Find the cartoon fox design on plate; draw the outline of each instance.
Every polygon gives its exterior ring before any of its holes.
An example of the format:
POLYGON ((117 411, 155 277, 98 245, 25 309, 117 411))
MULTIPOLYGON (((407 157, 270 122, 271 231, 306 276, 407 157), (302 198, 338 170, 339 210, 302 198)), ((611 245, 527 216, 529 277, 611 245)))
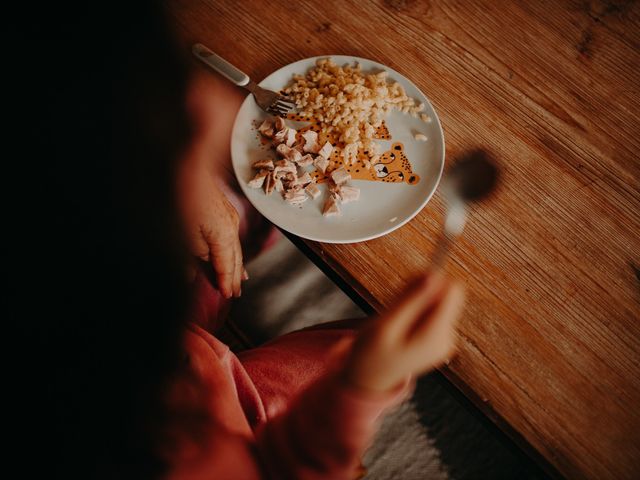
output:
MULTIPOLYGON (((318 183, 325 183, 328 179, 328 175, 334 170, 343 166, 354 180, 362 180, 395 183, 405 182, 410 185, 416 185, 420 180, 420 176, 413 172, 411 164, 406 155, 402 143, 396 142, 391 145, 391 149, 381 154, 379 162, 370 168, 365 167, 365 163, 368 159, 368 152, 360 150, 357 155, 357 160, 349 165, 345 165, 342 155, 343 144, 330 137, 329 142, 335 147, 329 159, 330 163, 324 174, 316 169, 309 175, 318 183)), ((311 129, 320 133, 320 126, 310 118, 295 114, 290 114, 286 117, 291 120, 303 122, 310 122, 310 124, 298 130, 297 137, 300 142, 303 133, 311 129)), ((374 138, 382 140, 390 140, 391 137, 385 123, 383 121, 376 131, 374 138)))

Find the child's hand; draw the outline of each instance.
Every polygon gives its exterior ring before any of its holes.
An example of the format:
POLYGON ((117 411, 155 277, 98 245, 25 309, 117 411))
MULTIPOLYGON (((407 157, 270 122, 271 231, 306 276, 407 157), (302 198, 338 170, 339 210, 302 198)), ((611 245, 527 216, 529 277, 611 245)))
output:
POLYGON ((373 391, 387 391, 398 385, 409 377, 424 373, 440 365, 453 353, 455 345, 455 323, 461 312, 464 302, 464 292, 461 286, 446 279, 439 274, 432 274, 413 285, 404 297, 390 311, 375 319, 359 335, 348 358, 345 371, 346 379, 352 386, 373 391))
POLYGON ((187 237, 193 254, 201 260, 211 264, 215 273, 218 288, 224 297, 240 296, 241 290, 241 281, 248 279, 243 264, 243 256, 238 232, 239 218, 237 211, 227 199, 224 193, 210 176, 209 172, 203 172, 200 176, 194 179, 191 184, 194 201, 190 209, 185 215, 185 224, 187 237))
POLYGON ((239 236, 239 219, 237 211, 228 200, 220 186, 228 178, 227 171, 229 160, 229 145, 233 120, 243 97, 226 82, 220 82, 212 75, 194 75, 189 87, 187 97, 187 108, 192 124, 192 137, 181 164, 179 175, 179 197, 189 243, 193 254, 202 260, 211 264, 215 273, 218 288, 224 297, 240 296, 242 281, 248 278, 243 265, 243 258, 239 236))

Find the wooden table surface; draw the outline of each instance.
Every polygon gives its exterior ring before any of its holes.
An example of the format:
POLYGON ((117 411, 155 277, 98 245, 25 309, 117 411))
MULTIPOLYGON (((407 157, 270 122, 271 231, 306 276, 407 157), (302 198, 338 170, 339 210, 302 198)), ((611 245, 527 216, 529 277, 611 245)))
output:
MULTIPOLYGON (((468 304, 461 324, 459 355, 442 372, 489 416, 530 447, 567 478, 640 478, 640 231, 640 119, 640 6, 637 2, 563 1, 427 1, 413 0, 359 1, 252 1, 172 0, 168 6, 186 42, 203 42, 258 80, 281 66, 306 57, 328 54, 346 54, 374 59, 406 75, 430 98, 444 126, 447 158, 452 159, 469 147, 483 146, 495 154, 502 167, 502 185, 497 195, 474 211, 463 238, 454 245, 446 271, 467 284, 468 304)), ((438 193, 412 222, 380 239, 351 245, 305 244, 376 309, 391 305, 413 276, 427 269, 443 216, 443 201, 438 193)))

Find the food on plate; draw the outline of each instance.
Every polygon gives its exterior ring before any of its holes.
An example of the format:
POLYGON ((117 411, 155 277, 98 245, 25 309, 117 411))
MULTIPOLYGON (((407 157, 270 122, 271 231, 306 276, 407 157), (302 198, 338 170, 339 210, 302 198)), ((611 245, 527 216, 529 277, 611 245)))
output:
POLYGON ((253 179, 248 182, 248 186, 251 188, 260 188, 264 185, 266 177, 271 173, 267 170, 260 170, 254 177, 253 179))
POLYGON ((310 166, 314 164, 314 159, 312 155, 308 154, 307 154, 303 156, 297 161, 298 166, 302 167, 306 167, 310 166))
POLYGON ((333 195, 329 195, 324 204, 323 209, 323 216, 336 216, 341 214, 338 204, 338 199, 333 195))
POLYGON ((266 194, 269 195, 272 193, 275 188, 275 183, 276 179, 272 171, 266 177, 264 181, 264 189, 266 194))
POLYGON ((253 163, 252 167, 256 169, 265 169, 272 170, 274 169, 274 165, 273 160, 269 159, 262 159, 264 160, 259 160, 253 163))
POLYGON ((414 139, 420 141, 426 142, 428 139, 429 138, 425 135, 421 133, 415 133, 414 135, 414 139))
POLYGON ((308 197, 304 190, 292 189, 286 190, 283 196, 285 200, 289 203, 293 205, 298 205, 306 201, 308 197))
MULTIPOLYGON (((390 183, 405 183, 409 185, 416 185, 420 182, 421 178, 413 169, 411 164, 404 150, 403 144, 399 142, 393 142, 385 152, 380 155, 379 162, 374 165, 372 169, 367 168, 367 157, 360 151, 358 161, 354 164, 345 164, 341 158, 339 150, 333 153, 329 165, 325 171, 318 169, 312 172, 312 176, 319 185, 330 180, 331 171, 343 167, 351 176, 353 180, 360 180, 390 183)), ((319 160, 324 157, 318 157, 319 160)))
POLYGON ((276 147, 276 152, 280 154, 283 158, 291 162, 296 163, 300 161, 303 155, 296 149, 288 146, 284 143, 281 144, 276 147))
POLYGON ((314 199, 318 197, 321 193, 320 189, 318 187, 315 183, 309 183, 309 185, 307 185, 305 189, 306 193, 314 199))
POLYGON ((294 75, 292 83, 284 89, 284 93, 295 102, 298 109, 303 115, 314 118, 321 125, 320 140, 334 137, 344 144, 343 155, 346 163, 351 163, 356 159, 359 149, 367 152, 371 164, 375 164, 381 152, 378 144, 374 141, 376 129, 380 126, 385 116, 394 109, 417 116, 424 109, 424 105, 407 96, 403 87, 398 82, 389 82, 385 71, 374 73, 362 73, 360 65, 339 67, 330 59, 318 59, 315 66, 304 75, 294 75))
POLYGON ((303 140, 304 138, 303 152, 314 153, 318 153, 320 148, 318 142, 318 133, 312 130, 308 130, 302 134, 303 140))
POLYGON ((310 177, 309 172, 303 172, 305 173, 300 176, 299 175, 295 181, 295 184, 305 186, 311 183, 312 183, 312 178, 310 177))
POLYGON ((258 131, 264 136, 268 138, 272 138, 275 132, 273 122, 269 121, 267 119, 258 127, 258 131))
POLYGON ((341 185, 345 183, 349 180, 351 179, 351 175, 348 173, 344 167, 341 167, 331 172, 330 176, 333 181, 336 185, 341 185))
POLYGON ((285 126, 283 129, 277 131, 273 136, 274 140, 281 144, 285 144, 288 147, 292 147, 295 142, 296 138, 296 130, 285 126))
POLYGON ((354 186, 342 185, 337 189, 336 193, 342 203, 348 203, 354 201, 358 201, 360 193, 360 189, 354 186))
MULTIPOLYGON (((351 179, 415 184, 421 179, 413 171, 400 143, 392 144, 391 150, 382 152, 377 139, 391 139, 383 118, 394 109, 427 122, 432 120, 423 111, 425 106, 408 97, 401 84, 387 80, 387 72, 364 73, 358 64, 339 66, 329 59, 321 59, 304 75, 294 75, 291 83, 283 91, 297 106, 299 113, 286 116, 291 120, 311 123, 298 131, 281 117, 271 117, 264 120, 257 128, 263 138, 262 145, 269 144, 275 151, 276 159, 259 160, 252 165, 259 172, 247 183, 250 188, 263 188, 268 195, 276 190, 288 204, 300 205, 310 198, 318 198, 322 192, 316 183, 327 183, 327 194, 322 211, 325 216, 340 215, 340 204, 359 200, 361 189, 347 184, 351 179)), ((427 141, 426 135, 415 133, 414 138, 421 141, 427 141)))
MULTIPOLYGON (((324 173, 330 163, 329 157, 333 151, 332 143, 326 142, 318 149, 317 132, 308 130, 299 134, 294 128, 287 126, 285 121, 279 117, 265 119, 257 129, 266 138, 271 138, 278 160, 264 159, 253 162, 252 167, 258 171, 247 184, 249 188, 263 188, 267 195, 272 194, 274 190, 282 194, 283 200, 292 205, 300 205, 310 198, 317 199, 321 192, 307 168, 316 168, 324 173), (303 155, 300 150, 311 152, 303 155)), ((342 167, 333 170, 330 174, 329 197, 323 209, 323 215, 340 215, 339 204, 359 199, 359 188, 346 186, 346 182, 351 179, 351 175, 342 167)))
POLYGON ((330 163, 328 159, 320 155, 314 160, 314 165, 323 173, 325 173, 327 168, 329 164, 330 163))
POLYGON ((327 159, 329 159, 333 151, 333 147, 332 144, 327 141, 318 151, 318 155, 319 155, 327 159))

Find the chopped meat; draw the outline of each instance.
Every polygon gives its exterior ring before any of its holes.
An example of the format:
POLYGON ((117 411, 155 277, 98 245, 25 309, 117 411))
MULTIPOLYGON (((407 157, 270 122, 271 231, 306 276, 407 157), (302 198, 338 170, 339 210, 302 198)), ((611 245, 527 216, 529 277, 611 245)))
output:
POLYGON ((303 175, 298 177, 296 181, 296 183, 303 186, 308 184, 312 182, 312 180, 308 172, 305 172, 303 175))
POLYGON ((279 131, 283 130, 286 126, 286 124, 283 118, 278 116, 276 116, 274 122, 274 129, 276 132, 279 131))
POLYGON ((273 144, 275 145, 279 145, 284 143, 286 138, 286 129, 284 129, 276 132, 273 137, 273 144))
POLYGON ((270 159, 265 159, 263 160, 259 160, 253 163, 252 167, 256 169, 266 169, 271 170, 274 168, 274 164, 272 160, 270 159))
POLYGON ((353 201, 358 201, 360 193, 360 189, 356 187, 352 186, 343 185, 339 187, 339 188, 337 193, 342 203, 347 203, 353 201))
POLYGON ((270 195, 273 191, 275 187, 275 180, 276 180, 274 171, 273 173, 272 171, 271 173, 267 175, 264 184, 265 194, 270 195))
POLYGON ((249 188, 261 188, 265 182, 265 178, 270 174, 270 172, 266 170, 262 170, 256 174, 253 179, 248 182, 247 184, 249 188))
POLYGON ((275 133, 273 121, 271 118, 268 118, 263 121, 263 123, 258 127, 258 131, 264 136, 268 138, 272 138, 273 137, 275 133))
POLYGON ((276 152, 286 159, 293 162, 297 162, 302 158, 302 154, 296 149, 290 147, 284 143, 277 146, 276 148, 276 152))
POLYGON ((273 172, 276 177, 281 177, 289 173, 297 177, 297 170, 296 165, 286 160, 285 160, 279 162, 287 162, 283 165, 276 165, 273 172))
POLYGON ((325 173, 327 168, 329 165, 329 160, 324 157, 319 155, 314 161, 314 165, 321 171, 325 173))
POLYGON ((300 167, 306 167, 312 165, 314 160, 313 159, 312 155, 308 154, 307 154, 303 156, 297 161, 297 165, 300 167))
POLYGON ((280 177, 283 183, 287 189, 292 187, 295 183, 297 178, 297 176, 295 173, 287 172, 285 174, 280 177))
POLYGON ((283 157, 288 160, 293 162, 297 162, 302 158, 302 154, 296 149, 290 147, 284 143, 282 143, 276 147, 276 152, 283 157))
POLYGON ((276 166, 274 167, 287 167, 293 165, 293 163, 286 159, 281 159, 276 161, 275 161, 274 165, 276 166))
MULTIPOLYGON (((327 141, 320 149, 318 132, 311 130, 299 132, 288 126, 282 117, 265 119, 258 128, 261 135, 272 139, 272 144, 280 158, 278 160, 266 159, 255 161, 251 166, 259 172, 247 183, 250 188, 263 188, 267 195, 271 195, 274 190, 281 193, 286 202, 293 205, 299 205, 311 198, 315 199, 320 197, 321 191, 310 174, 303 169, 312 165, 323 173, 328 175, 328 196, 324 203, 322 211, 324 216, 341 215, 339 204, 359 200, 360 188, 346 185, 351 176, 344 166, 334 170, 329 175, 328 170, 335 168, 335 162, 330 160, 334 147, 327 141), (298 171, 299 166, 302 170, 300 175, 298 171)), ((371 160, 371 165, 380 160, 376 154, 371 160)), ((345 158, 345 164, 349 163, 348 154, 345 158)))
POLYGON ((286 158, 286 156, 290 154, 290 152, 291 148, 285 144, 283 143, 279 144, 276 148, 276 152, 281 155, 281 156, 286 158))
POLYGON ((331 176, 332 180, 337 184, 335 185, 341 185, 345 183, 349 180, 351 179, 351 175, 346 171, 344 167, 343 167, 336 169, 331 172, 331 176))
POLYGON ((304 190, 291 189, 284 194, 284 198, 288 203, 296 205, 305 202, 308 198, 304 190))
POLYGON ((337 200, 333 195, 329 195, 329 196, 325 202, 323 209, 323 216, 336 216, 341 214, 340 211, 337 200))
POLYGON ((306 193, 314 199, 318 197, 319 196, 321 192, 317 185, 314 183, 309 183, 306 187, 305 189, 306 193))
POLYGON ((285 126, 282 130, 278 130, 275 134, 273 138, 275 144, 280 144, 285 143, 288 147, 292 147, 296 139, 296 130, 285 126))
POLYGON ((328 160, 333 150, 333 146, 328 142, 326 142, 322 148, 317 153, 328 160))
POLYGON ((302 155, 297 149, 293 148, 289 150, 289 154, 284 157, 288 160, 295 163, 299 162, 302 157, 302 155))
POLYGON ((292 147, 293 145, 296 141, 296 135, 297 131, 295 129, 291 128, 287 128, 286 130, 286 134, 284 142, 285 142, 287 146, 292 147))
POLYGON ((303 152, 318 153, 319 149, 318 140, 318 133, 312 130, 308 130, 301 134, 304 140, 303 152))
POLYGON ((346 145, 343 150, 342 152, 345 163, 346 164, 351 165, 357 158, 357 153, 358 151, 357 146, 355 143, 351 143, 353 144, 346 145))

